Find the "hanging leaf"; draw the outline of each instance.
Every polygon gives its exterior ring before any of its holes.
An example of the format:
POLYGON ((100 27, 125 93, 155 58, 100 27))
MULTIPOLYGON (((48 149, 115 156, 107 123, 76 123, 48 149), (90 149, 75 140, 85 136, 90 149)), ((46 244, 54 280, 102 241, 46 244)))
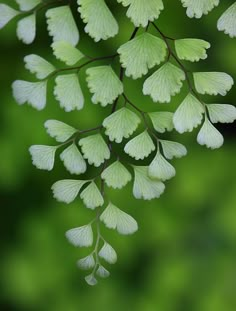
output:
POLYGON ((170 159, 170 160, 174 158, 174 157, 179 158, 183 157, 183 156, 187 155, 187 150, 185 146, 179 143, 172 141, 164 140, 160 140, 161 145, 163 150, 163 155, 164 153, 165 158, 170 159))
POLYGON ((29 11, 31 10, 41 3, 41 0, 15 0, 17 4, 18 4, 21 11, 29 11))
POLYGON ((86 172, 87 167, 86 163, 76 145, 73 143, 61 153, 60 157, 64 164, 64 165, 68 171, 72 174, 82 174, 86 172))
POLYGON ((110 245, 106 242, 105 241, 103 246, 99 252, 99 257, 103 258, 105 261, 111 264, 115 264, 117 260, 117 255, 115 251, 112 247, 111 245, 110 245))
POLYGON ((236 2, 234 2, 222 15, 219 19, 217 25, 218 30, 220 31, 224 31, 224 33, 229 35, 232 38, 236 37, 236 2))
POLYGON ((104 204, 104 200, 102 195, 97 186, 94 182, 92 182, 81 192, 80 196, 83 201, 83 202, 87 208, 94 209, 97 207, 101 206, 104 204))
POLYGON ((130 180, 131 182, 132 177, 128 170, 126 168, 120 161, 116 161, 109 166, 102 172, 101 177, 106 183, 109 187, 111 187, 115 189, 120 189, 124 187, 130 180))
POLYGON ((209 148, 214 149, 220 148, 223 144, 224 143, 224 139, 222 135, 212 124, 208 119, 206 116, 205 121, 197 137, 197 142, 201 145, 205 145, 209 148))
POLYGON ((144 166, 134 166, 135 180, 134 178, 133 194, 136 199, 140 199, 149 200, 156 198, 159 198, 162 193, 164 192, 165 188, 165 186, 161 181, 157 180, 151 179, 148 174, 148 167, 144 166))
POLYGON ((56 98, 59 102, 60 103, 60 107, 65 109, 66 113, 75 110, 80 110, 83 108, 84 104, 84 97, 82 92, 77 74, 69 74, 67 75, 62 75, 58 76, 55 80, 56 84, 54 90, 54 94, 56 98))
POLYGON ((233 123, 236 119, 236 107, 232 105, 226 104, 208 104, 206 106, 208 110, 211 122, 214 123, 219 123, 217 122, 224 123, 233 123))
POLYGON ((227 93, 232 87, 234 83, 234 82, 231 76, 225 73, 221 72, 195 72, 193 74, 195 86, 198 93, 203 94, 216 95, 221 94, 219 95, 225 96, 227 93))
POLYGON ((46 105, 46 101, 47 83, 46 81, 38 82, 30 82, 21 80, 17 80, 13 82, 12 87, 13 91, 13 95, 18 104, 23 105, 21 104, 27 103, 38 110, 40 110, 44 109, 46 105))
POLYGON ((203 60, 207 58, 207 54, 206 50, 210 48, 211 45, 206 41, 198 39, 194 39, 190 38, 192 39, 183 39, 175 40, 175 47, 178 58, 182 60, 185 60, 193 62, 197 62, 202 59, 204 59, 203 60))
POLYGON ((16 31, 18 39, 22 41, 22 42, 26 44, 30 44, 34 41, 36 34, 36 18, 35 13, 32 14, 20 20, 17 24, 17 29, 16 31))
POLYGON ((163 157, 159 151, 158 151, 155 157, 151 163, 148 169, 148 173, 151 178, 155 178, 164 181, 168 180, 174 177, 176 173, 175 168, 163 157))
POLYGON ((26 69, 27 69, 32 73, 37 75, 35 76, 39 79, 44 79, 49 75, 55 71, 56 69, 53 65, 41 57, 37 55, 33 54, 30 55, 26 56, 25 55, 24 60, 26 69))
POLYGON ((59 142, 63 142, 67 141, 70 137, 78 131, 78 130, 60 121, 54 120, 47 120, 44 125, 46 129, 48 134, 52 137, 56 139, 55 140, 59 142))
POLYGON ((5 4, 0 3, 0 29, 1 29, 10 21, 15 17, 20 14, 20 12, 15 10, 9 6, 5 4))
POLYGON ((117 143, 121 143, 123 139, 123 138, 127 138, 131 136, 138 126, 141 121, 139 117, 133 112, 129 109, 125 107, 123 107, 104 119, 103 124, 103 125, 106 129, 105 134, 109 136, 110 141, 114 141, 117 143))
POLYGON ((140 78, 142 75, 146 75, 149 69, 153 68, 155 65, 159 65, 165 59, 166 55, 166 46, 165 42, 161 39, 157 37, 146 32, 131 40, 124 44, 117 50, 120 55, 120 60, 122 67, 126 68, 126 76, 130 77, 130 76, 134 79, 140 78))
POLYGON ((99 267, 96 272, 97 275, 102 278, 106 278, 110 276, 110 274, 108 270, 103 267, 104 266, 99 265, 99 267))
POLYGON ((77 180, 68 179, 64 180, 60 180, 53 184, 52 189, 54 198, 56 198, 59 202, 63 202, 68 204, 74 201, 84 184, 88 182, 87 180, 77 180))
POLYGON ((85 281, 86 281, 88 285, 93 286, 95 286, 97 283, 97 279, 93 276, 95 275, 91 274, 85 277, 85 281))
POLYGON ((77 261, 77 265, 80 269, 85 270, 89 270, 93 268, 94 268, 95 264, 95 262, 93 254, 90 254, 90 255, 77 261))
POLYGON ((180 92, 183 84, 182 81, 185 80, 185 75, 183 71, 169 62, 165 64, 148 78, 145 80, 143 87, 143 94, 151 96, 154 102, 169 103, 171 99, 171 96, 173 96, 180 92))
POLYGON ((113 103, 117 97, 123 93, 123 85, 111 67, 112 66, 100 66, 87 69, 86 73, 87 75, 87 82, 91 93, 94 94, 92 98, 92 103, 96 104, 100 103, 103 107, 113 103))
POLYGON ((60 41, 65 41, 70 43, 71 45, 75 46, 78 44, 79 40, 79 33, 70 8, 67 4, 66 6, 62 6, 54 8, 47 10, 46 15, 49 35, 53 37, 53 42, 60 41))
POLYGON ((119 27, 117 22, 109 9, 106 4, 104 0, 76 0, 79 6, 78 10, 80 13, 83 20, 86 25, 84 31, 89 34, 93 38, 95 42, 102 40, 106 40, 118 34, 119 27))
POLYGON ((197 18, 201 18, 203 14, 207 14, 216 6, 218 6, 219 2, 219 0, 181 0, 183 6, 187 8, 187 13, 188 17, 193 18, 193 17, 197 18))
POLYGON ((134 218, 129 215, 118 208, 110 202, 105 211, 101 214, 100 218, 102 222, 103 221, 107 228, 112 229, 116 229, 120 234, 127 235, 132 234, 138 230, 138 226, 137 223, 134 218))
POLYGON ((36 145, 34 145, 29 148, 30 155, 31 154, 33 165, 35 165, 38 169, 47 170, 49 171, 53 169, 54 165, 55 154, 58 147, 56 146, 36 145))
POLYGON ((163 133, 167 130, 168 131, 172 131, 174 127, 173 122, 173 115, 175 115, 171 112, 168 112, 164 111, 162 112, 154 112, 148 113, 149 117, 150 117, 155 130, 158 132, 163 133))
POLYGON ((71 66, 75 64, 81 60, 84 56, 80 51, 68 42, 64 41, 55 41, 57 42, 53 42, 53 43, 51 46, 53 50, 53 53, 57 59, 58 59, 65 63, 66 65, 71 66))
POLYGON ((187 96, 178 108, 174 114, 173 120, 175 128, 179 133, 190 132, 202 122, 203 114, 205 110, 203 104, 194 96, 190 93, 187 96))
POLYGON ((85 159, 87 159, 90 165, 92 164, 97 167, 99 167, 104 161, 109 159, 110 157, 110 151, 108 147, 101 134, 94 134, 96 135, 92 135, 85 138, 80 139, 79 144, 80 145, 85 159))
POLYGON ((93 233, 91 225, 85 225, 80 227, 71 229, 66 232, 66 237, 71 244, 77 247, 87 247, 92 246, 93 242, 93 233))
POLYGON ((137 160, 144 159, 144 158, 149 156, 151 152, 155 150, 155 146, 150 136, 147 131, 144 131, 144 132, 135 137, 126 144, 124 150, 129 155, 137 160))

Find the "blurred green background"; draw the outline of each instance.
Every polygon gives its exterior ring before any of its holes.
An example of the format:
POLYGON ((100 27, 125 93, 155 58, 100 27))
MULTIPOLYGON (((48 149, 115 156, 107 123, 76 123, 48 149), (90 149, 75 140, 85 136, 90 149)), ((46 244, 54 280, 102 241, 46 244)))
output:
MULTIPOLYGON (((196 142, 197 131, 181 135, 174 132, 163 137, 181 142, 187 146, 189 153, 187 157, 174 162, 177 172, 177 177, 168 182, 166 192, 160 199, 149 202, 135 200, 132 196, 132 184, 122 191, 114 191, 109 194, 120 208, 127 211, 137 219, 140 229, 133 237, 120 237, 114 232, 107 232, 109 240, 118 253, 118 263, 110 268, 111 276, 108 280, 101 280, 97 287, 91 288, 84 281, 85 273, 78 270, 75 264, 76 260, 85 254, 84 250, 76 249, 67 243, 64 233, 67 229, 84 224, 93 217, 93 213, 82 206, 80 199, 68 206, 57 202, 52 198, 50 187, 57 180, 69 177, 59 159, 53 172, 41 171, 32 166, 28 150, 31 144, 55 144, 46 134, 42 124, 48 119, 57 119, 83 129, 100 124, 105 115, 109 113, 110 107, 103 109, 97 105, 91 105, 90 95, 84 81, 84 71, 80 74, 86 101, 86 108, 80 112, 64 113, 52 96, 53 88, 53 80, 49 82, 47 107, 41 113, 26 105, 19 107, 12 98, 11 84, 14 79, 26 79, 34 81, 34 77, 25 71, 22 59, 25 55, 33 53, 41 55, 60 67, 64 66, 53 58, 49 45, 51 40, 47 35, 43 10, 37 17, 37 40, 30 46, 26 46, 17 40, 15 34, 16 20, 9 24, 0 33, 0 61, 1 129, 0 138, 1 158, 0 165, 1 215, 1 248, 0 271, 2 287, 1 292, 1 310, 46 311, 106 310, 169 311, 236 311, 236 212, 235 125, 218 126, 225 136, 225 146, 219 150, 212 151, 200 146, 196 142)), ((186 64, 191 70, 224 71, 236 78, 236 39, 232 39, 216 31, 216 22, 220 14, 234 1, 225 1, 209 15, 199 20, 189 20, 179 1, 165 1, 166 7, 157 23, 167 35, 177 38, 197 37, 207 40, 212 44, 208 59, 198 64, 186 64)), ((83 32, 83 26, 74 6, 75 15, 81 34, 80 49, 86 54, 93 56, 111 54, 120 44, 128 39, 132 31, 133 27, 125 16, 125 8, 110 0, 109 4, 120 23, 121 31, 117 37, 107 42, 96 45, 83 32)), ((141 91, 142 80, 133 82, 126 78, 126 92, 133 101, 145 110, 166 109, 173 112, 187 92, 186 88, 167 105, 153 104, 148 97, 142 96, 141 91)), ((236 92, 235 88, 224 98, 205 98, 216 103, 235 103, 236 92)), ((13 1, 3 1, 14 6, 13 1)))

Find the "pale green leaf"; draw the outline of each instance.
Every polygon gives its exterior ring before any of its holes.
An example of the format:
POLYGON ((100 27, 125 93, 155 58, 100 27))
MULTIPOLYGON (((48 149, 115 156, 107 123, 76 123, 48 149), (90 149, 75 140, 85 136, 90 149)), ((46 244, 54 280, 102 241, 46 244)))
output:
POLYGON ((99 267, 96 272, 97 275, 102 278, 106 278, 110 276, 110 274, 108 270, 106 269, 101 265, 99 265, 99 267))
POLYGON ((143 87, 143 94, 151 96, 154 102, 166 103, 170 102, 172 96, 173 96, 180 92, 183 84, 182 80, 185 80, 185 75, 183 71, 169 62, 165 64, 155 72, 151 76, 145 80, 143 87))
POLYGON ((88 285, 93 286, 95 286, 97 283, 97 279, 93 276, 95 275, 91 274, 85 277, 85 281, 86 281, 88 285))
POLYGON ((53 37, 53 42, 60 41, 64 41, 68 42, 75 47, 78 43, 79 39, 79 34, 78 29, 73 17, 70 7, 67 4, 66 6, 62 6, 54 8, 49 9, 46 13, 47 22, 49 35, 53 37))
POLYGON ((210 48, 211 45, 206 41, 198 39, 194 39, 190 38, 191 39, 183 39, 175 40, 175 47, 178 58, 182 60, 188 60, 186 61, 196 62, 202 59, 206 59, 207 55, 206 50, 210 48))
POLYGON ((209 113, 210 119, 212 123, 219 123, 217 122, 224 123, 233 123, 236 119, 236 107, 232 105, 226 104, 208 104, 207 107, 209 113))
POLYGON ((47 170, 49 171, 53 169, 54 165, 55 154, 57 149, 57 146, 35 145, 34 145, 29 148, 30 155, 31 154, 33 165, 35 165, 38 169, 47 170))
POLYGON ((80 110, 83 108, 84 104, 84 97, 82 92, 77 74, 68 74, 66 75, 62 75, 58 76, 55 80, 56 84, 54 90, 54 94, 56 98, 59 102, 60 103, 60 107, 65 109, 66 112, 69 112, 73 110, 80 110))
POLYGON ((36 7, 37 5, 41 3, 41 0, 15 0, 17 4, 18 4, 21 11, 29 11, 36 7))
POLYGON ((89 164, 93 164, 94 166, 99 167, 104 161, 109 159, 110 157, 110 151, 108 147, 101 134, 94 134, 96 135, 91 135, 85 138, 80 139, 79 144, 81 147, 84 157, 84 158, 88 160, 89 164))
POLYGON ((94 268, 95 264, 95 262, 93 254, 91 254, 77 261, 77 265, 80 269, 84 270, 88 270, 94 268))
POLYGON ((68 171, 72 174, 81 174, 85 173, 86 169, 87 168, 86 163, 76 145, 73 143, 68 147, 61 153, 60 157, 64 164, 64 165, 68 171))
POLYGON ((175 157, 176 158, 180 158, 186 155, 187 155, 187 150, 185 146, 179 143, 172 141, 164 140, 160 140, 161 145, 163 150, 164 157, 171 160, 172 159, 175 157))
POLYGON ((44 125, 46 129, 48 134, 52 137, 56 139, 56 141, 60 142, 64 142, 68 140, 71 136, 77 132, 78 131, 74 128, 60 121, 54 120, 47 120, 44 125))
POLYGON ((20 12, 15 10, 9 6, 5 4, 1 3, 0 4, 0 29, 1 29, 10 21, 19 14, 20 14, 20 12))
POLYGON ((144 166, 134 166, 135 180, 134 178, 133 194, 136 199, 140 199, 149 200, 156 198, 159 198, 162 193, 163 193, 165 189, 165 185, 160 181, 159 180, 151 179, 148 174, 148 167, 144 166))
POLYGON ((234 2, 222 15, 219 19, 217 25, 218 30, 223 31, 224 31, 224 33, 229 35, 232 38, 236 37, 236 2, 234 2))
POLYGON ((46 99, 47 83, 46 81, 38 82, 30 82, 21 80, 17 80, 13 82, 12 87, 13 91, 13 95, 18 104, 23 105, 21 104, 27 103, 38 110, 43 110, 46 104, 46 99))
POLYGON ((209 148, 214 149, 220 148, 223 144, 224 143, 224 139, 222 135, 212 124, 208 119, 206 116, 205 121, 197 137, 197 142, 201 145, 205 145, 209 148))
POLYGON ((234 83, 234 82, 231 76, 225 73, 221 72, 195 72, 193 74, 195 86, 198 93, 203 94, 216 95, 221 94, 219 95, 225 96, 227 93, 232 87, 234 83))
POLYGON ((110 115, 103 121, 103 125, 106 129, 105 134, 109 136, 110 141, 114 141, 117 143, 121 143, 123 139, 123 138, 127 138, 130 137, 137 128, 139 124, 141 121, 139 117, 133 112, 129 109, 125 107, 123 107, 110 115))
POLYGON ((63 202, 68 204, 74 201, 76 197, 77 197, 79 192, 85 183, 89 182, 85 180, 79 180, 65 179, 67 180, 62 180, 58 181, 52 185, 52 189, 54 198, 56 198, 59 202, 63 202))
POLYGON ((86 25, 84 31, 89 34, 93 38, 95 42, 102 40, 106 40, 117 35, 119 29, 118 24, 105 2, 104 0, 76 0, 79 6, 78 10, 80 13, 83 20, 86 25))
POLYGON ((115 251, 112 247, 111 245, 106 242, 105 241, 103 246, 99 252, 99 257, 103 258, 105 261, 111 264, 112 264, 116 263, 117 259, 117 255, 115 251))
POLYGON ((103 107, 113 103, 117 97, 123 93, 123 85, 114 71, 111 66, 98 66, 96 67, 92 67, 86 70, 87 77, 87 81, 90 92, 93 94, 92 101, 95 105, 96 104, 100 103, 103 107))
POLYGON ((173 120, 175 128, 179 133, 183 133, 188 131, 190 132, 202 122, 203 115, 204 111, 204 107, 202 103, 194 96, 190 93, 187 96, 178 108, 174 114, 173 120))
POLYGON ((146 75, 149 69, 153 68, 155 65, 159 65, 165 59, 166 53, 166 45, 163 40, 157 37, 146 32, 131 40, 124 44, 117 50, 120 55, 120 60, 122 67, 126 68, 126 76, 130 77, 130 76, 134 79, 140 78, 142 75, 146 75))
POLYGON ((49 75, 57 69, 50 63, 38 55, 32 54, 24 57, 25 67, 32 73, 37 75, 35 76, 39 79, 43 79, 47 77, 49 75))
POLYGON ((77 247, 87 247, 92 246, 93 242, 93 233, 91 225, 85 225, 83 226, 71 229, 66 232, 66 237, 71 244, 77 247))
POLYGON ((148 169, 148 173, 151 178, 155 178, 164 181, 168 180, 174 177, 176 173, 175 168, 163 157, 159 151, 158 151, 155 157, 151 163, 148 169))
POLYGON ((149 117, 150 117, 155 130, 158 132, 163 133, 167 130, 168 131, 172 131, 174 127, 173 120, 173 115, 175 115, 171 112, 162 111, 160 112, 154 112, 148 113, 149 117))
POLYGON ((143 132, 135 137, 126 144, 124 150, 129 155, 137 160, 144 159, 144 158, 149 156, 151 152, 155 150, 155 146, 152 140, 152 139, 146 130, 143 132))
POLYGON ((116 229, 120 234, 127 235, 132 234, 138 230, 138 226, 136 220, 131 216, 118 208, 110 202, 105 211, 101 214, 100 218, 102 222, 103 221, 107 228, 112 229, 116 229))
POLYGON ((104 170, 101 175, 101 178, 106 182, 107 186, 111 187, 115 189, 120 189, 124 187, 130 180, 131 182, 132 177, 128 170, 126 168, 120 161, 117 161, 113 163, 104 170))
POLYGON ((30 44, 34 41, 36 34, 36 17, 35 13, 32 14, 22 19, 17 23, 17 27, 16 31, 18 39, 22 41, 22 42, 26 44, 30 44))
POLYGON ((53 54, 54 54, 56 58, 60 60, 69 66, 71 66, 75 64, 83 58, 84 56, 80 51, 68 42, 64 41, 56 41, 58 42, 53 42, 53 44, 51 46, 53 50, 53 54))
POLYGON ((80 196, 83 201, 83 202, 87 208, 91 209, 95 209, 95 208, 103 205, 104 204, 104 200, 102 195, 97 186, 95 183, 96 182, 92 182, 81 192, 80 196))
POLYGON ((147 23, 153 21, 159 17, 160 13, 164 8, 163 1, 161 0, 150 0, 146 1, 140 0, 118 0, 118 2, 120 2, 125 6, 129 6, 129 7, 126 14, 131 20, 136 27, 143 26, 141 27, 145 27, 149 24, 147 23))
POLYGON ((188 17, 193 18, 193 17, 197 18, 201 18, 203 16, 201 15, 207 14, 216 6, 218 6, 219 2, 219 0, 181 0, 182 3, 185 8, 187 8, 187 13, 188 17))

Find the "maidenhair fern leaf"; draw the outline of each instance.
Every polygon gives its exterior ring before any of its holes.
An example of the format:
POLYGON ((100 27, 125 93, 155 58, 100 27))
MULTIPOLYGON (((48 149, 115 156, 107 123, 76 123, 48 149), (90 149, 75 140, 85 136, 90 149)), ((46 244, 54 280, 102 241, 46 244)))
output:
POLYGON ((159 180, 165 181, 170 179, 174 177, 176 173, 175 169, 161 154, 159 150, 148 168, 148 173, 151 178, 155 178, 159 180))
POLYGON ((183 6, 187 8, 187 13, 188 17, 193 18, 193 17, 197 18, 201 18, 203 14, 207 14, 216 6, 218 6, 219 2, 219 0, 181 0, 183 6))
POLYGON ((92 182, 81 192, 80 196, 85 206, 90 209, 94 209, 104 204, 104 200, 102 195, 97 186, 95 183, 96 182, 92 182))
POLYGON ((85 270, 89 270, 93 268, 94 268, 95 264, 95 261, 94 256, 95 255, 91 254, 87 256, 86 257, 81 259, 77 261, 77 265, 80 269, 85 270))
POLYGON ((217 26, 218 30, 223 31, 231 37, 236 37, 236 2, 234 2, 222 15, 218 21, 217 26))
POLYGON ((108 270, 103 267, 104 266, 99 265, 99 267, 96 272, 97 275, 102 278, 106 278, 110 276, 110 274, 108 270))
POLYGON ((173 115, 175 115, 171 112, 168 112, 165 111, 161 112, 154 112, 148 113, 148 114, 151 119, 152 123, 154 127, 157 132, 163 133, 167 130, 168 131, 172 131, 174 127, 173 122, 173 115))
POLYGON ((64 164, 64 165, 68 171, 72 174, 81 174, 85 173, 87 167, 86 163, 76 145, 73 143, 68 147, 61 153, 60 157, 64 164))
POLYGON ((122 67, 126 68, 125 72, 128 77, 132 76, 133 80, 139 78, 143 75, 146 75, 148 72, 148 70, 164 61, 166 54, 166 45, 163 40, 157 37, 146 32, 122 45, 118 50, 122 67))
POLYGON ((37 5, 41 3, 41 0, 15 0, 17 4, 18 4, 21 11, 29 11, 36 7, 37 5))
POLYGON ((47 77, 49 75, 57 69, 50 63, 38 55, 32 54, 24 57, 25 67, 32 73, 37 75, 35 76, 39 79, 43 79, 47 77))
POLYGON ((143 94, 151 96, 154 102, 168 103, 171 99, 171 96, 173 96, 180 92, 183 84, 182 81, 185 80, 185 75, 183 71, 169 62, 165 64, 148 78, 145 80, 143 87, 143 94))
POLYGON ((20 13, 21 12, 17 11, 9 6, 1 3, 0 6, 0 29, 1 29, 10 21, 20 13))
POLYGON ((117 97, 123 93, 123 85, 116 74, 113 70, 111 66, 100 66, 87 69, 86 73, 87 75, 87 80, 88 86, 92 94, 93 94, 92 101, 95 104, 99 103, 103 106, 107 106, 108 104, 112 104, 117 97))
POLYGON ((99 252, 99 257, 100 257, 106 261, 107 262, 111 264, 115 264, 117 260, 117 255, 115 251, 112 247, 111 245, 106 242, 105 241, 103 246, 99 252))
POLYGON ((53 37, 53 42, 60 41, 64 41, 68 42, 75 47, 78 43, 79 39, 79 33, 70 8, 67 4, 66 6, 62 6, 54 8, 49 9, 46 13, 46 14, 48 29, 49 34, 53 37))
POLYGON ((66 232, 66 237, 71 244, 77 247, 88 247, 92 245, 93 243, 93 233, 91 225, 86 225, 80 227, 71 229, 66 232))
POLYGON ((52 170, 54 166, 55 155, 57 148, 57 146, 56 146, 35 145, 34 145, 29 148, 29 151, 31 155, 33 164, 39 169, 51 171, 49 170, 52 170))
POLYGON ((179 143, 172 141, 164 140, 160 140, 161 145, 163 150, 164 157, 171 160, 172 159, 175 157, 176 158, 180 158, 187 155, 187 150, 185 146, 179 143))
POLYGON ((178 58, 182 60, 188 60, 186 61, 196 62, 200 60, 201 59, 206 59, 207 55, 206 50, 210 48, 210 44, 206 41, 198 39, 194 39, 190 38, 192 39, 183 39, 175 40, 175 47, 178 58))
POLYGON ((44 125, 46 129, 48 134, 52 137, 56 139, 56 141, 60 142, 64 142, 68 140, 71 136, 77 132, 78 131, 74 128, 60 121, 54 120, 47 120, 44 125))
POLYGON ((104 0, 76 0, 79 6, 78 10, 80 13, 83 20, 87 25, 85 27, 85 32, 87 33, 97 42, 101 40, 106 40, 117 35, 119 28, 117 22, 106 4, 104 0))
POLYGON ((56 84, 54 90, 54 94, 56 98, 59 102, 60 103, 60 107, 66 109, 64 110, 68 112, 74 110, 80 110, 83 108, 84 104, 84 97, 82 92, 77 74, 69 74, 65 75, 62 75, 58 76, 55 80, 56 84))
POLYGON ((30 15, 26 17, 25 17, 18 22, 16 31, 18 39, 22 41, 22 42, 26 44, 30 44, 34 41, 36 34, 36 18, 35 13, 34 13, 30 15))
POLYGON ((73 65, 82 59, 84 56, 80 51, 68 42, 64 41, 56 41, 58 42, 54 42, 51 46, 53 50, 53 54, 54 54, 56 58, 60 60, 69 66, 71 66, 73 65))
POLYGON ((223 144, 224 143, 224 139, 222 135, 212 124, 206 116, 205 121, 197 137, 197 140, 200 145, 205 145, 209 148, 214 149, 220 148, 223 144))
POLYGON ((117 161, 113 163, 104 170, 101 175, 101 178, 106 182, 107 186, 111 187, 115 189, 120 189, 124 187, 130 180, 131 182, 132 177, 128 170, 126 168, 120 161, 117 161))
POLYGON ((232 105, 226 104, 208 104, 207 107, 209 114, 210 119, 212 123, 219 123, 217 122, 224 123, 231 123, 235 121, 236 119, 236 107, 232 105))
POLYGON ((97 280, 94 276, 94 274, 91 274, 85 277, 85 281, 86 281, 88 285, 93 286, 95 286, 97 284, 97 280))

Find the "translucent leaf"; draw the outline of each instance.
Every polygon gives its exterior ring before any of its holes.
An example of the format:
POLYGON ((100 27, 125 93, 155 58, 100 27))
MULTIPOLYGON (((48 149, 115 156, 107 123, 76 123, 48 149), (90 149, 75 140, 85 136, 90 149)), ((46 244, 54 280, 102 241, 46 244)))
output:
POLYGON ((236 119, 236 107, 232 105, 226 104, 208 104, 207 107, 209 113, 210 119, 212 123, 219 123, 217 122, 224 123, 233 123, 236 119))
POLYGON ((128 10, 126 15, 128 16, 136 27, 143 26, 141 27, 145 27, 147 26, 149 21, 153 21, 159 17, 160 13, 164 8, 163 1, 161 0, 150 0, 146 1, 140 0, 118 0, 118 2, 120 2, 125 6, 129 6, 128 10))
POLYGON ((51 46, 53 50, 53 54, 54 54, 56 58, 60 60, 69 66, 71 66, 75 64, 85 56, 79 51, 79 50, 69 43, 65 41, 56 41, 58 42, 54 42, 51 46))
POLYGON ((86 281, 88 285, 93 286, 97 285, 97 279, 93 276, 95 275, 91 274, 85 277, 85 281, 86 281))
POLYGON ((89 181, 83 180, 77 180, 67 179, 65 180, 60 180, 53 184, 52 189, 54 197, 55 198, 60 202, 63 202, 68 204, 74 201, 83 185, 89 181))
POLYGON ((68 42, 75 47, 78 43, 79 39, 79 34, 77 26, 72 15, 70 7, 66 5, 67 6, 62 6, 54 8, 49 9, 46 13, 47 22, 49 35, 53 37, 53 42, 60 41, 64 41, 68 42))
POLYGON ((207 14, 216 6, 218 6, 219 2, 219 0, 181 0, 183 6, 187 8, 187 13, 188 17, 193 18, 193 17, 197 18, 201 18, 203 14, 207 14))
POLYGON ((92 135, 85 138, 80 139, 79 144, 81 147, 84 157, 84 158, 88 160, 89 164, 93 164, 94 166, 99 167, 104 161, 109 159, 110 157, 110 151, 108 147, 101 134, 94 134, 96 135, 92 135))
POLYGON ((171 112, 167 112, 163 111, 164 112, 154 112, 148 113, 149 117, 150 117, 155 130, 158 132, 163 133, 167 130, 168 131, 172 131, 174 127, 173 122, 173 115, 175 115, 171 112))
POLYGON ((32 73, 37 75, 35 76, 39 79, 43 79, 56 70, 56 68, 50 63, 41 57, 37 55, 33 54, 27 56, 25 56, 24 59, 26 69, 27 69, 32 73))
POLYGON ((106 242, 105 241, 103 246, 99 252, 99 257, 103 258, 105 261, 111 264, 112 264, 116 263, 117 259, 117 255, 115 251, 112 247, 111 245, 106 242))
POLYGON ((231 38, 236 37, 236 2, 234 2, 222 15, 218 21, 217 26, 218 30, 223 31, 224 31, 224 33, 229 35, 231 38))
POLYGON ((71 229, 66 232, 66 237, 71 244, 77 247, 87 247, 92 246, 93 242, 93 233, 91 225, 85 225, 83 226, 71 229))
POLYGON ((134 166, 135 180, 134 178, 133 194, 136 199, 140 199, 149 200, 156 198, 159 198, 162 193, 164 192, 165 188, 165 186, 161 181, 157 180, 151 179, 148 174, 148 167, 144 166, 134 166))
POLYGON ((221 72, 195 72, 197 73, 193 73, 195 86, 198 93, 203 94, 216 95, 221 94, 219 95, 225 96, 227 93, 231 88, 234 83, 234 82, 231 76, 225 73, 221 72))
POLYGON ((80 269, 84 270, 88 270, 94 268, 95 264, 94 256, 92 254, 88 255, 88 256, 77 261, 77 265, 80 269))
POLYGON ((17 24, 17 31, 16 29, 18 39, 22 41, 22 42, 26 44, 30 44, 34 41, 36 34, 36 18, 35 13, 32 14, 20 20, 17 24))
POLYGON ((223 145, 224 141, 224 139, 222 135, 212 124, 208 119, 207 117, 197 137, 197 142, 201 145, 205 145, 209 148, 214 149, 219 148, 223 145))
POLYGON ((5 4, 0 3, 0 29, 1 29, 11 20, 21 12, 19 12, 17 11, 5 4))
POLYGON ((44 125, 46 129, 48 134, 52 137, 56 139, 56 141, 60 142, 64 142, 68 140, 71 136, 77 132, 78 131, 74 128, 60 121, 54 120, 47 120, 44 125))
POLYGON ((110 66, 98 66, 87 69, 86 73, 87 75, 87 82, 91 93, 94 94, 91 101, 95 104, 99 103, 103 106, 107 106, 108 104, 112 104, 117 97, 123 93, 123 85, 116 74, 110 66))
POLYGON ((128 170, 126 168, 120 161, 116 161, 109 166, 102 172, 101 177, 105 181, 108 186, 113 188, 116 189, 120 189, 124 187, 130 180, 131 182, 132 177, 128 170))
POLYGON ((179 133, 190 132, 202 122, 203 115, 204 111, 204 107, 203 105, 196 97, 189 93, 187 96, 178 108, 174 114, 173 120, 175 128, 179 133))
POLYGON ((55 155, 57 148, 57 146, 36 145, 34 145, 29 148, 30 155, 31 154, 33 165, 35 165, 38 169, 47 170, 49 171, 53 169, 54 165, 54 161, 55 155))
POLYGON ((174 158, 174 157, 179 158, 183 157, 183 156, 187 155, 187 150, 185 146, 179 143, 172 141, 164 140, 160 140, 161 145, 163 150, 163 155, 164 153, 165 158, 170 159, 170 160, 174 158))
POLYGON ((168 180, 174 177, 176 173, 175 168, 163 157, 159 151, 158 151, 155 157, 151 163, 148 169, 148 173, 151 178, 155 178, 164 181, 168 180))
POLYGON ((103 121, 103 125, 106 129, 105 134, 109 136, 110 141, 114 141, 117 143, 121 143, 123 139, 123 138, 127 138, 130 137, 137 128, 139 124, 141 121, 139 117, 133 112, 129 109, 125 107, 123 107, 110 115, 103 121))
POLYGON ((151 96, 154 102, 168 103, 171 99, 171 96, 173 96, 180 92, 183 84, 182 81, 185 80, 185 75, 183 71, 169 62, 165 64, 155 72, 144 82, 143 89, 143 94, 151 96))
POLYGON ((16 2, 19 6, 21 11, 29 11, 36 7, 37 5, 41 3, 41 0, 15 0, 16 2))
POLYGON ((81 15, 81 17, 86 25, 84 30, 97 42, 101 40, 106 40, 117 35, 119 28, 117 22, 109 9, 106 4, 104 0, 77 0, 78 5, 80 5, 78 9, 81 15))
POLYGON ((12 87, 13 91, 13 95, 18 104, 23 105, 21 104, 27 103, 38 110, 41 110, 45 108, 46 102, 47 83, 46 81, 38 82, 30 82, 21 80, 17 80, 13 82, 12 87))
POLYGON ((110 274, 108 270, 106 269, 101 265, 99 265, 99 267, 96 272, 97 275, 102 278, 106 278, 110 276, 110 274))
POLYGON ((127 68, 125 72, 128 77, 132 76, 133 80, 139 78, 143 75, 147 74, 149 69, 153 68, 155 65, 159 65, 165 59, 166 53, 166 45, 163 40, 157 37, 146 32, 131 40, 124 44, 117 50, 120 55, 120 60, 122 67, 127 68))
POLYGON ((105 211, 101 214, 100 218, 109 229, 116 229, 120 234, 127 235, 132 234, 138 230, 138 226, 136 220, 132 217, 126 213, 121 210, 111 203, 110 202, 105 211))
POLYGON ((135 137, 126 144, 124 150, 129 155, 137 160, 144 159, 144 158, 149 156, 151 152, 155 150, 155 146, 150 136, 147 131, 144 131, 144 132, 135 137))
POLYGON ((94 209, 97 207, 101 206, 104 204, 104 200, 102 195, 97 186, 94 182, 92 182, 81 192, 80 196, 83 201, 83 202, 87 208, 94 209))
POLYGON ((200 60, 201 59, 206 59, 207 55, 206 50, 210 48, 210 44, 206 41, 198 39, 178 39, 180 40, 175 40, 175 47, 178 58, 182 60, 188 60, 186 61, 196 62, 200 60))
POLYGON ((64 164, 67 170, 72 174, 80 174, 85 173, 86 169, 87 168, 86 163, 76 145, 73 143, 68 147, 61 153, 60 157, 64 164))
POLYGON ((82 92, 77 74, 69 74, 67 75, 62 75, 58 76, 55 80, 56 84, 54 90, 54 94, 56 98, 59 102, 60 103, 60 107, 65 109, 66 112, 69 112, 73 110, 80 110, 83 108, 84 104, 84 97, 82 92))

